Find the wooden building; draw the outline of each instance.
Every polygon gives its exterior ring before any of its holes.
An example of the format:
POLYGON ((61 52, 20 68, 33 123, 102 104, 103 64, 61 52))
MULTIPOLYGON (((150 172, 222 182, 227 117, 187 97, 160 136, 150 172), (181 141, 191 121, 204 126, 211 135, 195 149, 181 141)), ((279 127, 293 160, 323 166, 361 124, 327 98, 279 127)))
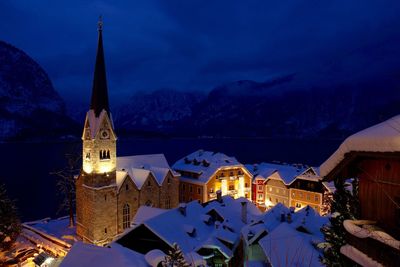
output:
POLYGON ((223 153, 199 150, 179 160, 171 167, 180 174, 180 202, 189 202, 193 200, 197 200, 203 203, 217 198, 217 191, 221 190, 223 196, 229 195, 235 198, 244 197, 250 200, 252 195, 251 188, 252 175, 243 164, 239 163, 234 157, 229 157, 223 153))
POLYGON ((351 136, 345 140, 334 154, 321 165, 321 174, 326 181, 343 180, 355 177, 359 179, 359 192, 358 197, 360 205, 360 220, 352 221, 345 221, 344 225, 347 232, 346 245, 341 248, 341 252, 348 257, 361 265, 370 264, 376 265, 380 263, 386 266, 397 266, 400 261, 400 143, 400 116, 396 116, 384 122, 364 130, 351 136), (357 254, 365 255, 364 259, 371 259, 366 262, 360 262, 361 257, 353 257, 357 254))

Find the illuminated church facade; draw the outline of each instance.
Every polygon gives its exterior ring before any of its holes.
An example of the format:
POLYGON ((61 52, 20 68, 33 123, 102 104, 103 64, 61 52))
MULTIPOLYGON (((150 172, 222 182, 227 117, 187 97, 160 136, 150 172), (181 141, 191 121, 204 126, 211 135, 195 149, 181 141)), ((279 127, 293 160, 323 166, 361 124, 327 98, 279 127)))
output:
POLYGON ((76 233, 85 242, 100 245, 104 245, 110 242, 126 229, 130 227, 132 219, 141 205, 151 206, 161 208, 172 208, 177 206, 179 202, 179 177, 170 167, 163 154, 144 155, 117 157, 117 139, 109 106, 102 34, 102 23, 100 20, 98 28, 98 43, 94 75, 90 109, 86 115, 82 138, 83 143, 82 154, 82 170, 76 180, 76 233))

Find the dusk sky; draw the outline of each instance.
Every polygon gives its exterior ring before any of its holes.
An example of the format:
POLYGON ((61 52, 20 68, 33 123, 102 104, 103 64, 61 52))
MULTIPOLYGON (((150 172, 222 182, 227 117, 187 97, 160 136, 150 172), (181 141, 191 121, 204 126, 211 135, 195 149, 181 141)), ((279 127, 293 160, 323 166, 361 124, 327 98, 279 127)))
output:
POLYGON ((66 99, 88 99, 91 87, 97 40, 97 21, 100 14, 104 16, 104 41, 109 87, 111 97, 132 95, 135 91, 174 88, 180 90, 209 90, 222 83, 244 79, 264 81, 278 76, 295 73, 298 87, 336 83, 357 82, 366 78, 379 79, 383 77, 400 76, 400 1, 356 1, 340 0, 330 1, 310 0, 288 1, 237 1, 233 0, 215 1, 194 0, 190 1, 157 1, 153 0, 133 1, 64 1, 44 0, 38 1, 6 0, 0 2, 0 39, 22 49, 39 62, 49 75, 57 91, 66 99))

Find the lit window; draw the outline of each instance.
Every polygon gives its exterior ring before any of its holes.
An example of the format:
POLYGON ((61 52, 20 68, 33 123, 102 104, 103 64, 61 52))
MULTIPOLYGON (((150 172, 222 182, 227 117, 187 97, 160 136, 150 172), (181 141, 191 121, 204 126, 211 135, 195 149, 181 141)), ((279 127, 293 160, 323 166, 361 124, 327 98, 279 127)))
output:
POLYGON ((272 192, 272 187, 269 187, 269 191, 272 192))

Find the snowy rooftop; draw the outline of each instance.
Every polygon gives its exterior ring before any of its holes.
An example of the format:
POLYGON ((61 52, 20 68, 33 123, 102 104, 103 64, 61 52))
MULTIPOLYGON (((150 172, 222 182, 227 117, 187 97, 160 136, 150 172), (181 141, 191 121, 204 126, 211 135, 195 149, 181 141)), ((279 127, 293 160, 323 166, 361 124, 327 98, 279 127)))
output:
MULTIPOLYGON (((225 167, 244 167, 244 165, 237 161, 237 159, 233 157, 230 157, 222 153, 202 150, 198 150, 179 160, 171 167, 177 171, 185 171, 198 174, 199 176, 198 181, 202 183, 207 183, 214 173, 219 169, 225 167)), ((192 180, 194 178, 186 178, 192 180)))
MULTIPOLYGON (((143 224, 171 247, 173 243, 177 243, 185 254, 197 251, 202 248, 216 248, 229 259, 233 254, 232 247, 237 246, 240 239, 240 234, 241 228, 245 225, 241 219, 241 202, 246 201, 247 205, 248 221, 262 213, 251 203, 244 198, 234 199, 229 196, 224 196, 222 203, 215 201, 209 202, 208 205, 203 206, 196 201, 193 201, 179 208, 172 209, 144 221, 143 224), (223 243, 228 243, 232 245, 231 249, 223 243), (183 207, 186 210, 184 214, 181 212, 183 207), (212 220, 212 217, 218 217, 218 220, 212 220)), ((129 233, 127 233, 123 238, 129 238, 129 233)), ((145 212, 151 213, 150 208, 145 212)), ((134 233, 135 228, 130 231, 134 233)))
POLYGON ((156 208, 147 206, 140 206, 133 219, 133 224, 138 225, 146 221, 163 213, 169 211, 165 209, 156 208))
MULTIPOLYGON (((86 117, 87 121, 84 124, 89 123, 90 129, 91 130, 90 134, 92 139, 94 139, 99 130, 101 124, 105 118, 107 113, 107 111, 103 109, 97 118, 93 109, 90 109, 87 113, 86 117)), ((111 113, 110 114, 110 121, 107 122, 111 123, 112 127, 114 127, 111 113)))
POLYGON ((62 262, 60 267, 85 267, 89 266, 104 267, 110 267, 114 266, 123 267, 133 266, 140 267, 148 267, 143 255, 133 251, 125 248, 117 244, 112 244, 111 248, 107 247, 101 247, 93 245, 77 242, 71 249, 70 251, 62 262))
POLYGON ((281 224, 273 231, 259 241, 259 243, 265 254, 268 258, 272 266, 323 266, 319 260, 319 253, 314 248, 311 243, 310 237, 293 229, 287 222, 281 224))
POLYGON ((347 138, 340 146, 320 167, 322 177, 326 176, 344 159, 346 154, 350 152, 400 152, 400 114, 388 120, 354 134, 347 138))
POLYGON ((310 167, 306 167, 302 165, 293 165, 285 164, 267 163, 263 162, 263 163, 251 165, 246 165, 255 178, 266 180, 271 179, 281 180, 285 185, 289 185, 298 178, 303 179, 315 181, 319 181, 321 177, 317 176, 319 171, 318 168, 310 167))
POLYGON ((258 242, 262 248, 265 254, 270 259, 273 266, 321 266, 318 259, 319 253, 313 246, 312 243, 318 243, 323 241, 323 237, 320 228, 328 222, 328 217, 319 216, 312 208, 304 208, 292 214, 283 204, 278 204, 257 218, 254 222, 249 224, 242 229, 242 235, 246 245, 252 244, 258 240, 258 242), (291 222, 287 223, 287 214, 291 213, 291 222), (284 219, 282 222, 282 215, 284 219))
POLYGON ((140 189, 150 174, 152 174, 160 186, 163 182, 169 171, 175 174, 171 169, 164 155, 162 154, 151 154, 149 155, 142 155, 119 157, 117 159, 117 184, 119 188, 121 186, 127 174, 128 174, 137 187, 140 189))

